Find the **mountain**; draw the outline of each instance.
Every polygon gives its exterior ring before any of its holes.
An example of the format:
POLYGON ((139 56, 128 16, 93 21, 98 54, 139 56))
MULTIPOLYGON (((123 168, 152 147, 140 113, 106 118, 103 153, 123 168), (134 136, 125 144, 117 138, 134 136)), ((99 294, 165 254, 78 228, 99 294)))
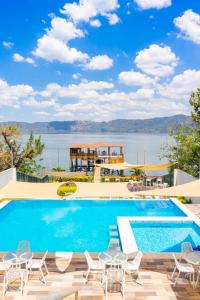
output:
POLYGON ((98 133, 96 132, 105 133, 109 132, 114 133, 129 133, 133 132, 138 133, 167 133, 170 128, 176 129, 182 124, 192 124, 192 121, 190 117, 185 115, 177 115, 173 116, 167 117, 162 117, 147 119, 118 119, 110 121, 105 122, 83 121, 63 121, 41 122, 28 123, 26 122, 1 122, 0 125, 1 126, 12 124, 19 126, 24 134, 32 131, 36 134, 49 134, 72 133, 98 133))

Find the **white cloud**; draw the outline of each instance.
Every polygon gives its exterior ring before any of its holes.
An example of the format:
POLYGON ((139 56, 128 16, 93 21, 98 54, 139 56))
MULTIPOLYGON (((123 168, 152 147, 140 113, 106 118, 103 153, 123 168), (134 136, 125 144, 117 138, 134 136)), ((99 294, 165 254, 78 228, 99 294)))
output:
POLYGON ((134 1, 138 6, 141 9, 152 9, 150 8, 160 9, 165 8, 171 6, 172 2, 171 0, 134 0, 134 1))
POLYGON ((185 11, 183 15, 174 19, 174 23, 179 29, 183 38, 190 40, 197 44, 200 44, 200 14, 197 14, 190 9, 186 11, 185 11))
POLYGON ((88 59, 88 55, 87 54, 77 50, 76 48, 71 48, 66 45, 63 41, 45 34, 42 38, 38 39, 37 43, 37 47, 35 51, 32 53, 36 56, 44 59, 51 62, 54 61, 58 61, 64 63, 69 63, 71 64, 77 61, 82 62, 86 61, 88 59))
POLYGON ((73 79, 79 79, 81 76, 81 74, 79 73, 74 73, 72 76, 73 79))
POLYGON ((26 58, 21 55, 17 53, 14 53, 13 56, 13 60, 16 62, 24 62, 30 64, 35 64, 35 62, 32 58, 28 57, 26 58))
POLYGON ((114 25, 120 22, 120 20, 118 16, 114 13, 110 14, 106 13, 108 14, 104 14, 107 18, 109 22, 110 25, 114 25))
POLYGON ((26 99, 23 101, 23 105, 26 106, 38 108, 45 108, 49 107, 57 105, 56 104, 56 103, 54 99, 42 100, 37 100, 33 97, 28 98, 30 99, 26 99))
POLYGON ((128 86, 146 86, 151 85, 155 83, 155 80, 152 78, 142 73, 138 72, 130 71, 126 71, 128 72, 121 72, 118 76, 120 82, 128 86))
POLYGON ((84 32, 81 30, 76 28, 73 23, 69 22, 62 18, 54 17, 51 21, 51 28, 46 30, 46 33, 42 37, 38 39, 37 44, 35 51, 33 51, 33 55, 44 59, 48 61, 58 61, 64 63, 73 63, 77 61, 83 62, 88 59, 88 55, 79 51, 75 48, 70 48, 67 43, 68 41, 73 39, 78 38, 84 37, 84 32))
POLYGON ((9 42, 5 41, 3 41, 2 44, 5 48, 11 49, 14 45, 14 43, 12 42, 7 41, 9 42))
MULTIPOLYGON (((119 8, 118 0, 79 0, 79 2, 67 3, 66 3, 61 11, 61 13, 65 14, 66 15, 76 23, 83 21, 85 22, 89 22, 91 18, 93 18, 99 15, 104 16, 113 12, 119 8)), ((113 17, 109 17, 112 19, 111 23, 111 24, 115 24, 112 21, 114 22, 114 18, 116 23, 117 18, 113 16, 113 17)))
POLYGON ((161 46, 154 44, 152 44, 147 48, 143 50, 139 51, 135 59, 135 62, 138 68, 142 70, 144 72, 150 75, 161 77, 171 75, 173 72, 178 63, 178 59, 175 54, 176 53, 173 53, 170 47, 166 46, 161 46))
POLYGON ((34 92, 33 88, 31 86, 22 84, 10 86, 5 80, 1 80, 0 78, 0 106, 7 106, 16 107, 16 108, 20 107, 22 101, 32 96, 34 92))
POLYGON ((94 27, 98 27, 97 28, 101 27, 101 23, 98 19, 94 19, 90 21, 90 25, 94 27))
POLYGON ((42 118, 45 118, 50 116, 50 113, 43 111, 39 111, 35 112, 35 114, 42 118))
POLYGON ((186 101, 189 99, 191 93, 197 89, 200 85, 200 70, 186 70, 181 74, 179 74, 173 77, 173 79, 167 84, 165 84, 158 86, 158 90, 161 96, 167 97, 168 98, 186 101))
POLYGON ((81 30, 75 27, 75 26, 72 22, 66 21, 64 18, 56 17, 52 19, 51 24, 51 29, 47 29, 47 35, 50 37, 52 37, 60 40, 66 43, 67 42, 70 40, 83 37, 85 36, 85 33, 81 30))
POLYGON ((109 56, 105 55, 99 55, 92 57, 88 63, 84 66, 85 69, 92 70, 103 70, 111 68, 113 65, 113 61, 109 56))

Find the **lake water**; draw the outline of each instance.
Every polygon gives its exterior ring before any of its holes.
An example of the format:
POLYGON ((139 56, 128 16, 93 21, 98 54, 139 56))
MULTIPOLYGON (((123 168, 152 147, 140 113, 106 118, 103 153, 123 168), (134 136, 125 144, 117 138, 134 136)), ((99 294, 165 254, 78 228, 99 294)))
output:
MULTIPOLYGON (((124 145, 125 155, 125 159, 128 163, 139 164, 158 164, 166 161, 163 159, 159 160, 162 153, 161 146, 171 141, 170 137, 166 134, 143 134, 139 133, 119 134, 76 134, 42 134, 42 141, 45 145, 45 149, 43 155, 42 154, 43 159, 42 163, 47 169, 51 169, 52 167, 59 166, 65 169, 69 169, 69 151, 68 146, 75 143, 93 143, 97 142, 114 143, 121 143, 124 145)), ((22 139, 24 143, 29 135, 23 135, 22 139)))

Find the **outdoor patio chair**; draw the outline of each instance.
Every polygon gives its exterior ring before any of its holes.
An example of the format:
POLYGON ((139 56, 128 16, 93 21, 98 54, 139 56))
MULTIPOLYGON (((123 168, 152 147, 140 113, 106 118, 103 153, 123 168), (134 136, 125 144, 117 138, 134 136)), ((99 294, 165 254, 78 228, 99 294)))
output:
POLYGON ((115 287, 115 286, 118 288, 120 284, 120 290, 122 294, 122 299, 125 300, 125 273, 123 269, 115 268, 110 268, 106 271, 104 279, 105 289, 105 299, 107 300, 108 298, 108 293, 109 291, 113 292, 112 291, 116 292, 115 287))
POLYGON ((86 275, 86 283, 88 282, 88 278, 90 273, 100 273, 102 274, 102 278, 103 278, 103 274, 105 269, 105 265, 98 260, 94 260, 91 256, 87 250, 84 252, 88 266, 88 269, 86 275))
POLYGON ((130 274, 135 273, 137 276, 137 280, 136 282, 140 284, 142 284, 139 271, 141 262, 143 255, 144 254, 140 251, 138 251, 135 257, 132 261, 128 262, 127 261, 123 267, 125 271, 125 273, 130 274))
POLYGON ((0 272, 4 272, 8 270, 11 266, 9 263, 5 262, 0 262, 0 272))
POLYGON ((26 281, 27 274, 25 268, 24 270, 16 268, 11 268, 6 271, 3 281, 3 300, 5 297, 6 293, 8 289, 11 285, 11 284, 15 282, 15 284, 17 280, 19 280, 20 286, 20 290, 22 295, 23 295, 23 291, 26 281))
POLYGON ((189 242, 185 242, 181 244, 181 260, 184 259, 185 259, 185 254, 193 251, 192 244, 189 242))
POLYGON ((176 285, 181 273, 188 274, 190 276, 190 280, 192 283, 194 287, 194 283, 195 271, 192 265, 188 263, 184 263, 178 262, 177 258, 176 257, 174 253, 173 256, 175 263, 175 267, 172 274, 171 279, 174 280, 174 276, 176 271, 178 271, 178 274, 174 282, 174 286, 176 285))
POLYGON ((27 269, 29 270, 29 274, 33 271, 40 271, 42 278, 43 281, 46 285, 46 281, 43 270, 43 266, 45 269, 47 275, 48 273, 48 271, 45 260, 47 256, 48 252, 48 250, 47 250, 44 255, 41 259, 30 259, 27 265, 27 269))

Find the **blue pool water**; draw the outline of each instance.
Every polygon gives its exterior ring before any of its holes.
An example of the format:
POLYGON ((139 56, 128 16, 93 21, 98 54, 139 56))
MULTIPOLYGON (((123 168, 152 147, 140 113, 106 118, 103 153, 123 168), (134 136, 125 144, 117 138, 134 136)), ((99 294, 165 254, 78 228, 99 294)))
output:
POLYGON ((97 201, 93 200, 58 201, 37 200, 19 201, 13 201, 0 210, 0 251, 6 251, 16 249, 19 240, 30 240, 32 251, 44 251, 47 249, 50 251, 68 251, 81 252, 87 249, 94 252, 102 251, 107 248, 109 239, 109 225, 117 225, 117 216, 186 216, 171 200, 164 201, 152 200, 101 200, 97 201))
POLYGON ((143 252, 181 252, 181 243, 186 242, 190 242, 193 247, 200 245, 200 228, 193 222, 155 222, 134 222, 131 224, 136 241, 138 248, 143 252))

